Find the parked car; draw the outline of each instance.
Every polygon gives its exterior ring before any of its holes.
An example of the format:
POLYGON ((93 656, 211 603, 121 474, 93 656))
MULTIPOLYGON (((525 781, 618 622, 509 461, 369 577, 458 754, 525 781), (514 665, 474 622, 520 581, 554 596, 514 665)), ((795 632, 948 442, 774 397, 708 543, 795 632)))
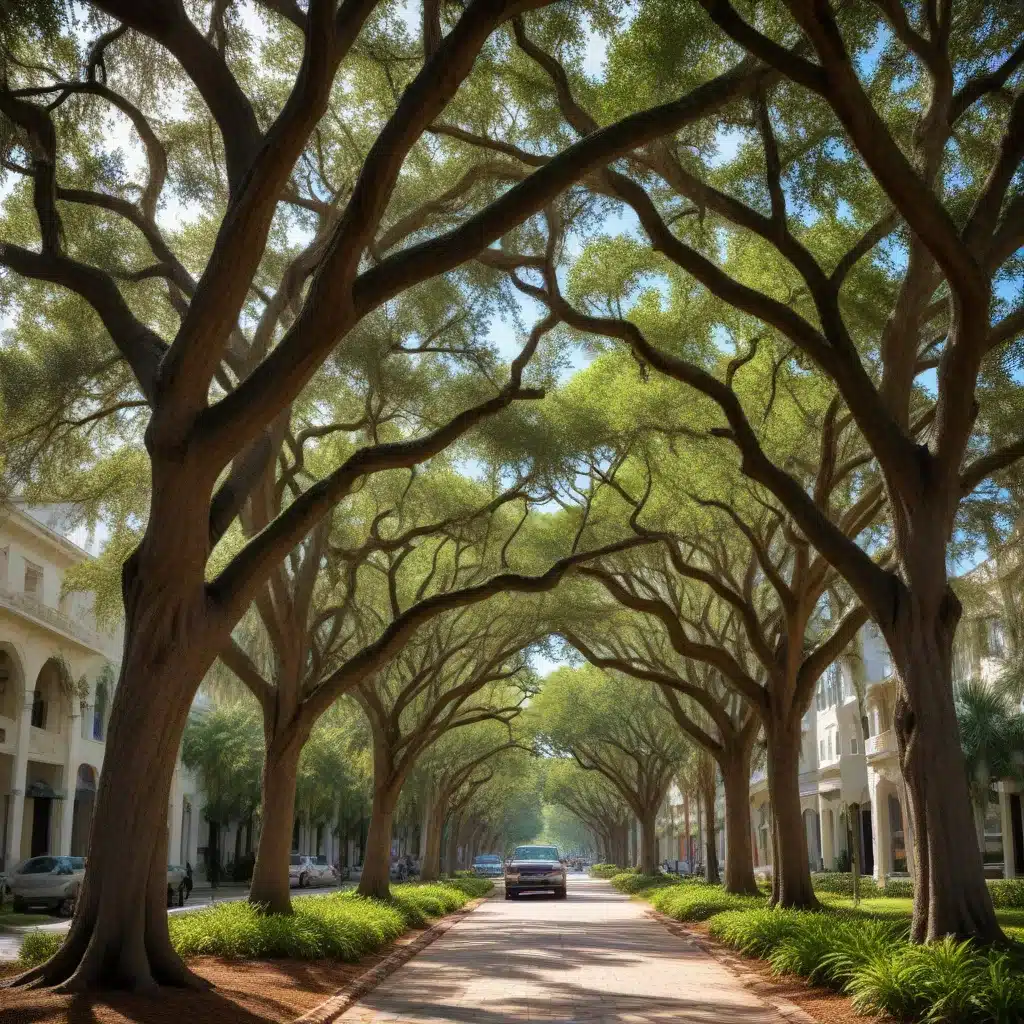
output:
POLYGON ((179 906, 184 906, 188 893, 188 887, 186 881, 186 868, 176 865, 169 865, 167 872, 167 907, 179 906))
POLYGON ((521 892, 534 891, 552 891, 557 898, 565 898, 567 894, 567 876, 566 867, 556 847, 548 846, 517 846, 504 870, 505 899, 515 899, 521 892))
POLYGON ((302 888, 321 885, 333 885, 336 880, 335 871, 328 862, 327 857, 322 855, 314 857, 307 855, 292 854, 289 863, 289 873, 290 885, 302 888))
POLYGON ((86 863, 84 858, 43 855, 30 858, 15 867, 8 878, 13 898, 13 908, 15 912, 24 912, 32 908, 42 908, 66 917, 72 916, 84 876, 86 863))
POLYGON ((472 864, 472 870, 475 875, 481 877, 498 877, 502 875, 503 871, 503 866, 501 857, 496 854, 482 854, 475 857, 472 864))

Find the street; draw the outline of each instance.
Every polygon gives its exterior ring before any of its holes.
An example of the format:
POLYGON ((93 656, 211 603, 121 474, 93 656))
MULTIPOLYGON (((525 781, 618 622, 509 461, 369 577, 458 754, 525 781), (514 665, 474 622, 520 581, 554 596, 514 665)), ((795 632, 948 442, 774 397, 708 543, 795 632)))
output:
POLYGON ((508 1021, 585 1022, 589 1024, 683 1021, 741 1024, 782 1024, 782 1017, 739 982, 728 969, 645 914, 645 905, 616 892, 608 883, 573 874, 566 901, 538 894, 507 901, 499 894, 458 923, 339 1018, 347 1024, 464 1024, 497 1024, 508 1021))

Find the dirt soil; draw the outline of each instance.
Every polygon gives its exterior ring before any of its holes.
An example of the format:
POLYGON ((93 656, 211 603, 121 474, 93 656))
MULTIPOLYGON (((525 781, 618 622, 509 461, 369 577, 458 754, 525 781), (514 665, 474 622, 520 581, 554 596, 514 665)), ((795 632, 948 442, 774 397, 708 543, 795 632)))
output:
MULTIPOLYGON (((199 1024, 285 1024, 314 1008, 356 977, 380 963, 398 947, 413 941, 421 932, 410 931, 395 943, 354 963, 284 960, 236 962, 217 958, 197 958, 189 961, 190 969, 216 986, 213 991, 199 993, 165 988, 155 997, 118 993, 66 996, 43 992, 0 989, 0 1024, 199 1024)), ((12 967, 7 974, 17 973, 12 967)))
POLYGON ((770 966, 763 960, 744 956, 711 938, 707 923, 677 925, 669 930, 680 929, 680 933, 694 935, 715 955, 740 973, 748 987, 763 997, 787 1000, 822 1024, 863 1024, 866 1018, 856 1013, 849 998, 825 987, 811 985, 799 977, 778 977, 772 974, 770 966))

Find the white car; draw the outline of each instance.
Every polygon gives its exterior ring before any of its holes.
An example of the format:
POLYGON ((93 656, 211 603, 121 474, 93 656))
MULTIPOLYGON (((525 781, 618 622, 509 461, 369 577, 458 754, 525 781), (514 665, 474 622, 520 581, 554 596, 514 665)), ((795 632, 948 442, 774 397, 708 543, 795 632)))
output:
POLYGON ((86 860, 81 857, 53 856, 45 855, 31 858, 16 866, 7 879, 13 898, 13 908, 15 912, 24 912, 33 907, 44 908, 66 917, 72 917, 85 872, 86 860))
POLYGON ((324 855, 315 856, 292 854, 290 858, 289 871, 290 885, 304 888, 309 886, 330 885, 336 884, 335 872, 324 855))

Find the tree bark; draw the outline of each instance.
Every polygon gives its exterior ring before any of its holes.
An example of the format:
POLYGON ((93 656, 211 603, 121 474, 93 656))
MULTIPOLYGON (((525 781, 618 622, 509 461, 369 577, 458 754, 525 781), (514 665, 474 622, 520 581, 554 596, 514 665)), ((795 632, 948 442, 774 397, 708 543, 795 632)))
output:
POLYGON ((753 867, 753 858, 751 844, 751 820, 749 796, 750 756, 749 750, 744 757, 723 758, 720 767, 722 771, 725 796, 725 823, 726 845, 725 888, 727 892, 738 894, 755 894, 757 890, 753 867))
POLYGON ((719 884, 720 878, 715 840, 716 830, 715 788, 713 783, 703 788, 702 796, 704 807, 705 833, 705 881, 711 884, 719 884))
POLYGON ((267 746, 262 779, 262 823, 249 898, 249 902, 260 907, 267 913, 291 914, 289 864, 294 823, 297 773, 303 742, 296 734, 272 742, 267 746))
POLYGON ((358 889, 359 895, 385 900, 390 899, 390 856, 394 814, 400 788, 384 785, 375 787, 363 868, 358 889))
POLYGON ((929 943, 946 935, 992 942, 1003 938, 984 877, 983 858, 978 843, 963 840, 976 831, 953 700, 952 679, 952 640, 960 612, 959 602, 947 585, 940 600, 923 601, 913 592, 896 615, 890 644, 899 675, 894 722, 901 767, 906 786, 913 837, 915 888, 912 940, 929 943))
POLYGON ((656 828, 656 820, 657 808, 651 810, 646 808, 640 819, 641 827, 640 847, 638 861, 641 873, 648 875, 657 874, 659 870, 656 828))
POLYGON ((422 861, 420 877, 422 881, 435 881, 440 877, 441 863, 441 852, 443 835, 444 815, 442 809, 435 803, 430 806, 425 824, 426 830, 425 850, 422 861))
POLYGON ((819 906, 812 886, 805 831, 800 804, 799 782, 800 718, 794 714, 786 717, 795 721, 769 718, 765 725, 768 753, 768 780, 773 819, 773 903, 781 907, 811 909, 819 906))
MULTIPOLYGON (((107 761, 118 769, 101 772, 89 842, 89 866, 68 937, 52 959, 20 976, 15 983, 54 986, 62 993, 114 988, 148 991, 162 984, 200 988, 208 986, 187 969, 170 945, 166 914, 167 808, 174 768, 191 701, 216 652, 206 622, 207 606, 203 589, 183 587, 180 560, 174 558, 174 571, 160 572, 142 555, 154 528, 152 518, 150 533, 122 569, 126 616, 124 651, 119 683, 115 693, 107 739, 107 761)), ((170 528, 170 547, 174 549, 174 530, 170 528)))

